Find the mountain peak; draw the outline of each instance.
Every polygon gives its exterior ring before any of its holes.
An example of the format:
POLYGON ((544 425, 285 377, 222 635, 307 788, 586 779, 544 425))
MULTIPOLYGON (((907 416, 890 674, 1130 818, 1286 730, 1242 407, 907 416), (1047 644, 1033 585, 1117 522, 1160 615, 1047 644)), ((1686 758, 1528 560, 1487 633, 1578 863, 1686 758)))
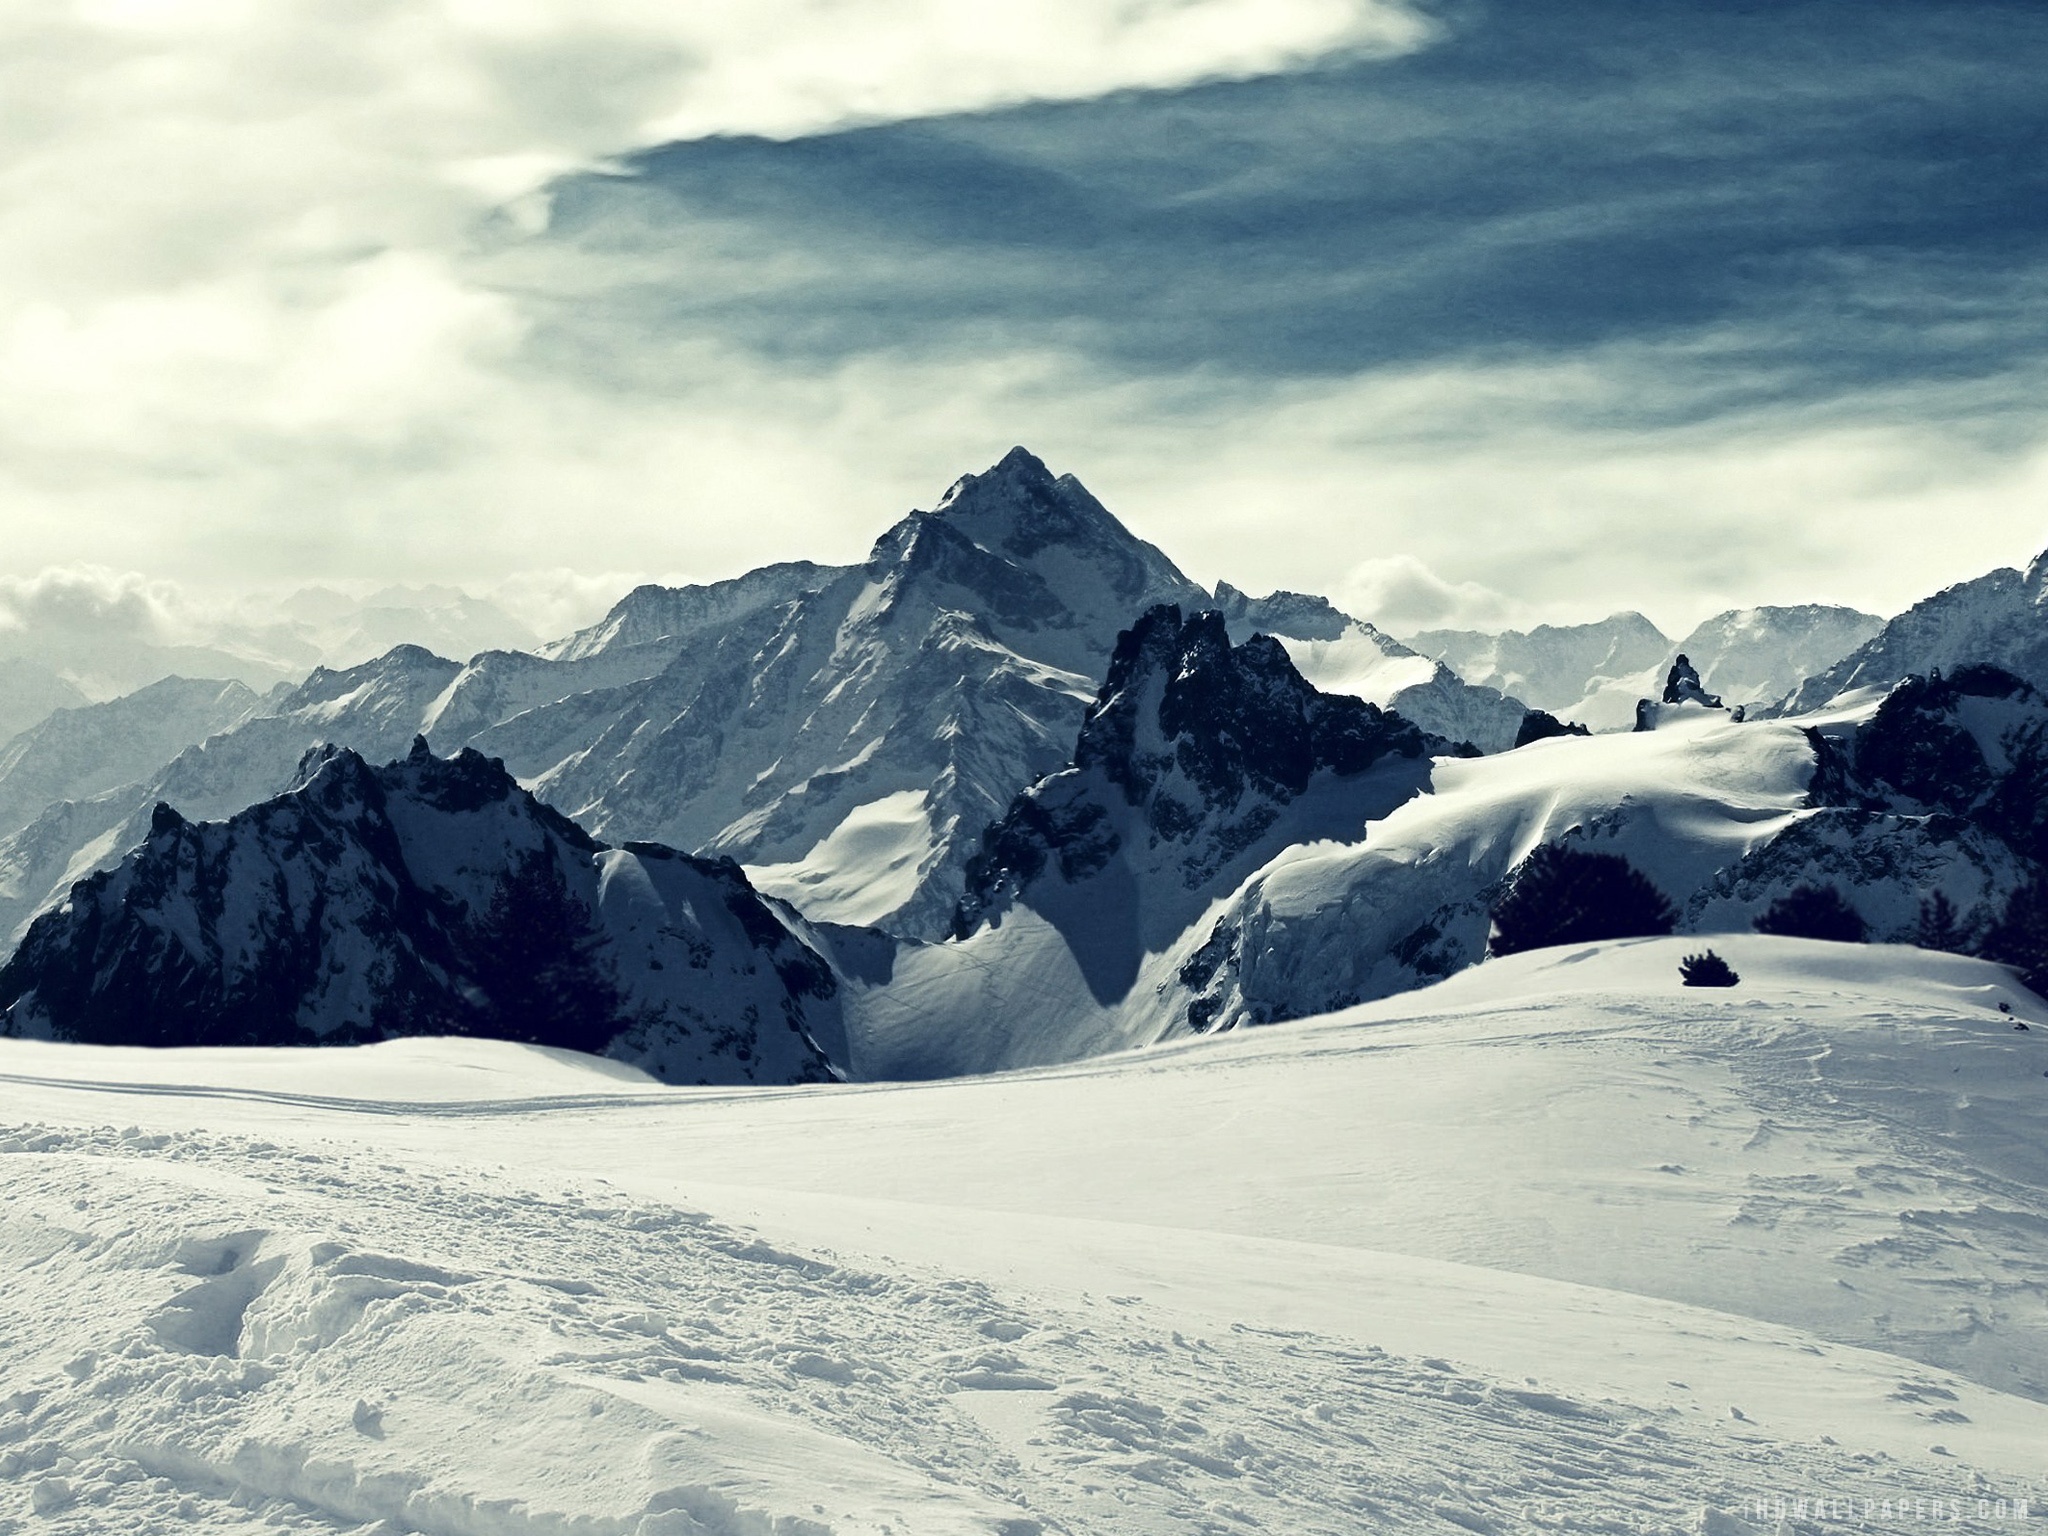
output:
POLYGON ((991 550, 1024 557, 1048 544, 1101 541, 1105 536, 1128 542, 1132 536, 1073 476, 1055 477, 1042 460, 1019 446, 986 471, 961 477, 951 486, 933 511, 991 550))
MULTIPOLYGON (((1355 781, 1386 758, 1405 759, 1415 767, 1395 785, 1375 787, 1398 803, 1427 775, 1427 754, 1450 749, 1402 718, 1354 697, 1322 694, 1301 677, 1278 642, 1263 634, 1233 646, 1223 613, 1159 604, 1120 635, 1099 697, 1088 712, 1069 768, 1028 788, 984 835, 982 850, 971 863, 954 930, 963 938, 1020 896, 1055 864, 1064 883, 1085 882, 1120 858, 1129 873, 1143 865, 1170 886, 1194 892, 1266 845, 1288 807, 1308 794, 1318 777, 1355 781)), ((1153 914, 1168 911, 1175 900, 1162 894, 1148 903, 1153 914)), ((1363 803, 1374 798, 1338 792, 1338 798, 1363 803)))

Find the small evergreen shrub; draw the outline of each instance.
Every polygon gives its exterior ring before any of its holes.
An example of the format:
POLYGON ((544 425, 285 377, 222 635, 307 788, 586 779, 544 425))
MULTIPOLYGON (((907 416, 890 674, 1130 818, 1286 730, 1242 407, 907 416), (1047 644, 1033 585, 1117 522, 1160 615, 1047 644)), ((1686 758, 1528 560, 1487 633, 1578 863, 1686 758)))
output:
POLYGON ((1733 987, 1739 983, 1739 974, 1723 959, 1710 949, 1699 954, 1686 956, 1681 962, 1680 969, 1683 985, 1690 987, 1733 987))
POLYGON ((1660 890, 1621 856, 1580 850, 1561 844, 1542 844, 1510 875, 1507 891, 1491 911, 1494 928, 1490 953, 1502 956, 1555 945, 1670 934, 1676 913, 1660 890))
POLYGON ((1752 923, 1755 931, 1763 934, 1851 943, 1865 942, 1868 930, 1864 919, 1833 885, 1802 884, 1778 899, 1752 923))

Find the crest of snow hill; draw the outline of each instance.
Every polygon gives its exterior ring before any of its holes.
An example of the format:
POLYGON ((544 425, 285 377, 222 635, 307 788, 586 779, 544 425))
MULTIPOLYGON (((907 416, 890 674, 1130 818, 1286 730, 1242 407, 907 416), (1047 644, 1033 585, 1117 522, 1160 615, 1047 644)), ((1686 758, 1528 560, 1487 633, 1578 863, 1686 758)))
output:
POLYGON ((1407 646, 1311 595, 1199 588, 1081 487, 1020 449, 885 532, 858 566, 781 565, 704 587, 637 589, 593 627, 534 653, 491 650, 459 664, 413 646, 261 696, 236 683, 168 681, 118 700, 65 707, 0 745, 0 942, 20 945, 0 975, 6 1031, 152 1043, 314 1043, 435 1031, 605 1052, 675 1082, 789 1082, 992 1070, 1311 1013, 1425 983, 1484 956, 1493 910, 1534 848, 1561 844, 1625 857, 1690 932, 1741 928, 1801 887, 1829 887, 1871 935, 1977 949, 2040 970, 2022 938, 2048 900, 2048 559, 1949 589, 1889 623, 1822 605, 1721 614, 1675 645, 1638 615, 1514 636, 1431 632, 1407 646), (1688 705, 1643 734, 1618 732, 1681 648, 1749 723, 1688 705))

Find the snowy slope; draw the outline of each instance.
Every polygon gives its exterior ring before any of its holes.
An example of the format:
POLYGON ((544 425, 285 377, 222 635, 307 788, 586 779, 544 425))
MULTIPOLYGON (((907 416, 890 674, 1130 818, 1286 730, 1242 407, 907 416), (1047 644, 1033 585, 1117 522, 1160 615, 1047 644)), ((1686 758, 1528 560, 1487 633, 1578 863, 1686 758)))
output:
POLYGON ((344 748, 310 752, 294 789, 223 822, 194 824, 160 804, 145 843, 113 870, 79 883, 60 908, 38 919, 0 975, 0 1028, 11 1034, 105 1043, 246 1045, 338 1043, 432 1033, 505 1038, 611 1055, 675 1082, 806 1082, 830 1075, 816 1037, 839 1038, 831 974, 751 891, 735 865, 700 861, 651 844, 609 850, 517 787, 500 765, 471 751, 440 760, 418 738, 410 757, 378 769, 344 748))
POLYGON ((260 697, 240 683, 169 678, 127 695, 101 704, 62 709, 0 746, 0 836, 17 832, 51 803, 85 798, 146 777, 186 749, 249 718, 261 705, 260 697))
POLYGON ((0 1318, 0 1521, 59 1534, 155 1530, 774 1536, 1164 1536, 1193 1530, 1747 1533, 1844 1529, 2032 1530, 2046 1499, 2048 1336, 2038 1296, 2048 1198, 2041 1160, 2048 1027, 2018 1033, 1998 1002, 2047 1027, 2048 1010, 1991 967, 1942 956, 1739 937, 1722 946, 1745 979, 1728 993, 1678 988, 1679 940, 1523 955, 1415 996, 1319 1021, 1036 1074, 912 1088, 681 1092, 492 1042, 403 1042, 338 1052, 137 1052, 0 1041, 0 1264, 11 1304, 0 1318))
POLYGON ((2048 689, 2048 552, 2044 552, 2024 572, 2005 568, 1949 588, 1926 599, 1886 623, 1882 630, 1833 666, 1808 681, 1786 705, 1791 711, 1815 709, 1853 690, 1889 686, 1904 677, 1973 662, 1990 662, 2006 668, 2039 688, 2048 689))

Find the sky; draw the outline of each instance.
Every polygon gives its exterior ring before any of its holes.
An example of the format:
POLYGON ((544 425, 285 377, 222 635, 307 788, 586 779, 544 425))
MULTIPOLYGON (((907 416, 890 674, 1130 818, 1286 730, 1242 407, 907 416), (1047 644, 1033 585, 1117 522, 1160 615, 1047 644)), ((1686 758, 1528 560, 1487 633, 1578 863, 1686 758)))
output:
POLYGON ((1834 600, 1889 614, 1943 585, 2048 549, 2048 7, 1986 0, 1049 0, 993 10, 969 0, 753 0, 744 8, 614 0, 73 0, 0 11, 0 587, 195 605, 304 582, 462 584, 559 630, 639 579, 714 579, 775 559, 857 560, 886 525, 1021 442, 1084 483, 1199 580, 1320 591, 1392 629, 1569 621, 1635 607, 1675 634, 1721 607, 1834 600))

